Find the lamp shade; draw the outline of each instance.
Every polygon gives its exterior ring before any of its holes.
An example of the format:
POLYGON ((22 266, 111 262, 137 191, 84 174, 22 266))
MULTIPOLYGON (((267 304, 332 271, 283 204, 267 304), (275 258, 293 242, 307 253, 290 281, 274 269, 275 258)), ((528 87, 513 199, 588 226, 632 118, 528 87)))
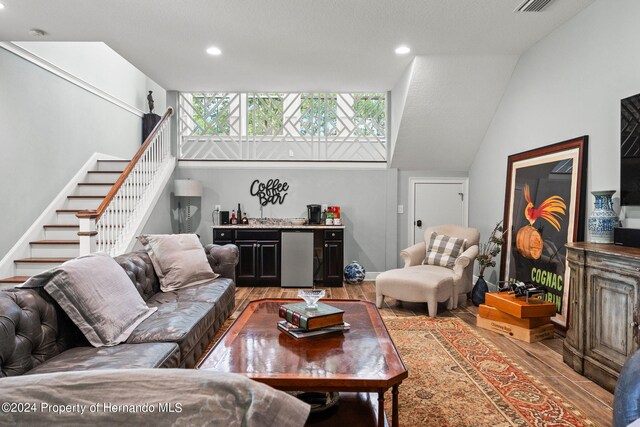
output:
POLYGON ((201 197, 203 193, 203 186, 201 181, 195 180, 174 180, 174 195, 177 197, 201 197))

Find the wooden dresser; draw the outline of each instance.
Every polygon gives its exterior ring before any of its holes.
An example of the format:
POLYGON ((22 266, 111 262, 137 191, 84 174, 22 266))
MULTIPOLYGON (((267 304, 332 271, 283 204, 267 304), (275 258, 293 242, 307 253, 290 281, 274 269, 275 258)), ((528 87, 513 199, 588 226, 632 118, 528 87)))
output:
POLYGON ((613 392, 619 373, 628 357, 637 349, 639 344, 638 323, 640 319, 638 304, 640 280, 640 249, 612 245, 577 242, 567 244, 567 256, 570 273, 569 313, 568 328, 563 350, 563 360, 577 372, 592 380, 606 389, 613 392))

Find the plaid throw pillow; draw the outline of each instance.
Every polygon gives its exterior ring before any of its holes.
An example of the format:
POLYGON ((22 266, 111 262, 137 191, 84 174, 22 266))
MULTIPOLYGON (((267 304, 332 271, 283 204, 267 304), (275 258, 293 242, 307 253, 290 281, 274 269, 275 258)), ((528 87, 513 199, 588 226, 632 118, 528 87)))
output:
POLYGON ((426 256, 423 262, 426 265, 435 265, 450 268, 452 269, 455 263, 456 258, 464 251, 467 240, 445 235, 440 235, 433 231, 427 244, 426 256))

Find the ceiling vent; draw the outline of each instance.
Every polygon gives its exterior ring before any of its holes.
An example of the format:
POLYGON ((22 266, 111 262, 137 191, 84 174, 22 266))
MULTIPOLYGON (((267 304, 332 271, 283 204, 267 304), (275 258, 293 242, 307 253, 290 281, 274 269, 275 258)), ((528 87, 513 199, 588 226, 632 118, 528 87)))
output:
POLYGON ((517 8, 516 8, 514 12, 540 12, 548 6, 553 0, 526 0, 517 8))

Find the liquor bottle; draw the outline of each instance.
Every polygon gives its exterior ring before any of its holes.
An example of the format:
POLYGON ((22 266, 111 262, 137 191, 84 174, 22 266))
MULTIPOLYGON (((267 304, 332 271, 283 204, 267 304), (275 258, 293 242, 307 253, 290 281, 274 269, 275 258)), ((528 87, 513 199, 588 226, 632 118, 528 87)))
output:
POLYGON ((237 220, 236 211, 234 210, 232 210, 231 223, 233 225, 237 224, 237 220))
POLYGON ((242 216, 242 220, 241 221, 242 225, 248 225, 249 223, 249 222, 246 211, 242 216))
POLYGON ((213 225, 216 226, 220 225, 220 211, 217 207, 212 213, 213 225))

